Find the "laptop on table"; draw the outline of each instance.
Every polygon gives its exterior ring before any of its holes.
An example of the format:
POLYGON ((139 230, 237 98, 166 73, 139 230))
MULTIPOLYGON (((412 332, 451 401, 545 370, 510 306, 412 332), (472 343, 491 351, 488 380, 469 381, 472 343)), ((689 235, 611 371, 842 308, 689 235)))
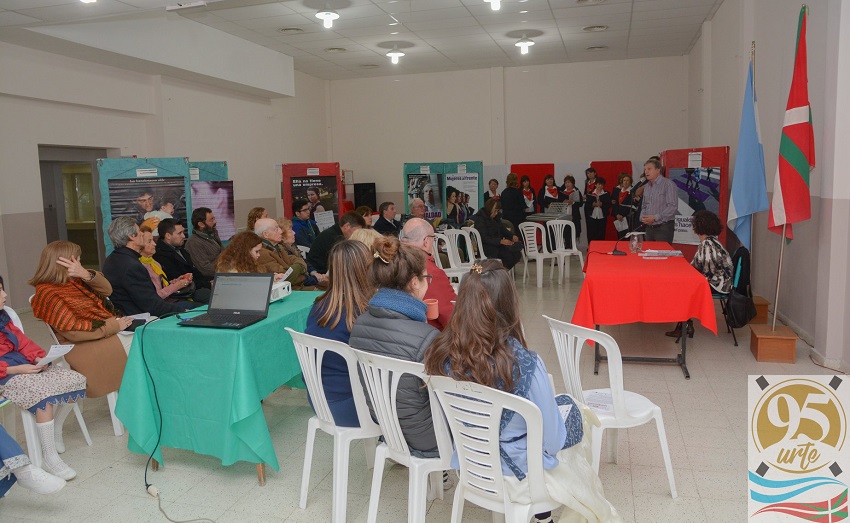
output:
POLYGON ((216 273, 213 283, 213 289, 208 310, 205 314, 183 320, 177 324, 183 326, 240 329, 265 319, 268 313, 269 301, 274 275, 270 274, 216 273))

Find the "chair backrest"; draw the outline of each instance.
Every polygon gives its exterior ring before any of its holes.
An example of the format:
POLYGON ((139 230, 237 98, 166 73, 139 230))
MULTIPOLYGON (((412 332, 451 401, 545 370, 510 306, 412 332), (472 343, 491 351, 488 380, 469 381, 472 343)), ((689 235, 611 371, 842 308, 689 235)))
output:
MULTIPOLYGON (((383 434, 384 440, 390 450, 400 456, 406 457, 411 455, 399 421, 396 403, 399 384, 403 375, 411 375, 423 381, 428 379, 422 363, 406 361, 358 350, 352 349, 360 369, 363 383, 383 434)), ((433 393, 429 390, 432 418, 440 457, 448 461, 451 457, 453 450, 445 420, 433 393)))
POLYGON ((586 403, 581 382, 579 365, 582 348, 591 343, 598 343, 601 349, 606 352, 609 378, 609 387, 611 391, 611 403, 614 416, 621 417, 625 415, 625 410, 621 353, 615 340, 609 335, 603 332, 556 320, 544 315, 549 325, 554 342, 567 393, 576 400, 586 403))
POLYGON ((328 352, 336 353, 346 361, 348 372, 352 382, 352 392, 361 429, 375 426, 368 409, 362 387, 359 383, 356 358, 349 346, 344 343, 297 332, 290 328, 286 327, 293 340, 304 380, 317 417, 323 422, 334 425, 335 423, 323 389, 321 368, 323 359, 328 352))
MULTIPOLYGON (((38 318, 38 321, 43 323, 51 338, 54 344, 59 345, 63 344, 59 340, 52 326, 46 322, 45 322, 38 318)), ((36 294, 31 294, 28 299, 30 306, 32 306, 32 302, 36 294)))
POLYGON ((310 247, 303 246, 301 245, 297 245, 297 249, 301 252, 302 257, 306 257, 307 255, 310 251, 310 247))
POLYGON ((475 245, 475 247, 478 253, 478 258, 482 260, 487 259, 486 255, 484 254, 483 243, 481 236, 479 231, 473 227, 464 227, 461 229, 469 234, 475 245))
POLYGON ((5 310, 10 317, 12 324, 16 327, 22 332, 25 332, 20 318, 14 309, 8 306, 6 306, 2 309, 5 310))
POLYGON ((733 281, 732 288, 745 295, 749 296, 750 280, 750 252, 746 247, 742 246, 737 249, 732 257, 733 271, 733 281))
MULTIPOLYGON (((444 234, 440 233, 435 233, 435 237, 432 243, 432 253, 434 261, 438 268, 445 269, 442 264, 440 257, 439 243, 442 242, 447 246, 450 244, 448 237, 444 234)), ((448 246, 447 249, 448 252, 448 246)))
POLYGON ((530 257, 532 257, 537 254, 550 254, 546 246, 545 233, 543 226, 535 222, 521 222, 519 227, 524 244, 525 253, 530 257), (542 244, 537 244, 537 236, 539 232, 543 240, 542 244))
POLYGON ((467 252, 472 253, 472 245, 471 240, 467 233, 460 229, 446 229, 445 234, 448 240, 447 247, 447 251, 452 268, 461 268, 470 266, 472 263, 464 263, 461 259, 459 245, 460 241, 463 241, 467 252))
POLYGON ((569 251, 576 250, 576 241, 575 226, 571 221, 565 220, 551 220, 547 223, 547 227, 551 235, 554 239, 555 250, 562 251, 567 251, 567 250, 564 238, 564 232, 565 228, 570 228, 571 242, 572 247, 569 251))
POLYGON ((460 470, 459 476, 465 499, 489 510, 505 512, 505 506, 510 502, 505 491, 500 452, 500 423, 503 411, 510 410, 525 420, 527 426, 528 478, 532 504, 549 499, 543 480, 542 416, 538 407, 528 399, 471 382, 456 381, 449 377, 431 376, 428 382, 429 388, 435 392, 448 423, 458 455, 460 470))

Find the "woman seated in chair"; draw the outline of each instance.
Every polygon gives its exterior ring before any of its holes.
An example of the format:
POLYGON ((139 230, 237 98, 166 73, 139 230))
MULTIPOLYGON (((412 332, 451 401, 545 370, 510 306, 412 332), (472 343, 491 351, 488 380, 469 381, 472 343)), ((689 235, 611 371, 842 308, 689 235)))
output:
POLYGON ((62 489, 66 484, 65 480, 34 466, 21 447, 14 438, 10 436, 4 427, 0 425, 0 498, 2 498, 16 482, 26 489, 38 494, 52 494, 62 489))
POLYGON ((305 285, 315 285, 318 290, 327 290, 329 284, 327 275, 318 272, 312 265, 308 264, 298 247, 295 239, 296 235, 293 226, 293 222, 286 218, 279 218, 277 221, 283 233, 283 239, 281 246, 284 252, 289 256, 291 261, 299 264, 303 263, 307 270, 305 281, 305 285))
POLYGON ((474 226, 480 233, 485 255, 489 258, 497 258, 501 260, 504 266, 508 269, 512 268, 521 259, 522 243, 516 235, 507 230, 500 219, 500 213, 502 206, 501 199, 494 198, 487 201, 484 206, 475 216, 474 226))
MULTIPOLYGON (((47 353, 13 324, 9 315, 4 309, 7 298, 2 279, 0 277, 0 394, 22 409, 26 409, 35 416, 38 436, 42 448, 43 470, 64 480, 71 480, 78 474, 59 457, 58 451, 64 451, 64 445, 57 449, 54 417, 64 420, 71 408, 69 404, 85 397, 86 378, 77 372, 52 365, 39 365, 47 353)), ((9 465, 4 461, 4 468, 9 465)))
MULTIPOLYGON (((616 511, 602 495, 602 486, 583 450, 581 416, 575 415, 564 420, 561 415, 545 364, 539 356, 526 347, 519 309, 519 300, 511 274, 497 261, 488 259, 474 266, 461 282, 454 313, 448 325, 427 350, 424 363, 426 372, 431 375, 448 376, 460 381, 470 381, 526 398, 538 406, 542 415, 544 481, 551 498, 580 513, 585 521, 621 521, 616 511), (576 484, 581 488, 571 489, 576 484)), ((528 466, 526 421, 521 417, 510 414, 502 420, 500 443, 503 475, 516 480, 508 482, 508 492, 521 494, 528 466)), ((535 515, 537 522, 551 522, 551 513, 535 515)), ((453 466, 458 467, 456 454, 453 458, 453 466)), ((576 411, 580 408, 570 401, 576 411)))
MULTIPOLYGON (((692 217, 692 229, 699 238, 700 242, 691 265, 706 277, 713 293, 726 294, 731 293, 733 278, 733 265, 729 254, 717 238, 723 229, 722 220, 714 213, 707 210, 701 210, 694 213, 692 217)), ((678 322, 673 331, 666 332, 667 336, 680 338, 682 333, 682 322, 678 322)), ((692 339, 694 332, 694 325, 688 324, 687 335, 692 339)))
POLYGON ((146 268, 157 291, 158 296, 169 301, 177 301, 174 295, 188 290, 192 284, 193 276, 191 272, 182 275, 169 282, 161 266, 153 257, 156 252, 156 242, 153 238, 152 231, 146 226, 142 226, 139 231, 143 236, 143 240, 144 244, 141 251, 139 260, 146 268))
MULTIPOLYGON (((262 270, 258 263, 260 252, 263 247, 262 239, 253 232, 249 231, 243 231, 233 236, 229 244, 222 251, 216 261, 215 272, 246 273, 253 273, 272 272, 262 270)), ((274 272, 274 281, 282 281, 284 273, 274 272)))
POLYGON ((66 241, 56 241, 49 244, 43 249, 35 274, 28 283, 36 288, 31 303, 34 316, 43 321, 53 330, 60 343, 75 344, 74 348, 64 358, 71 368, 86 377, 87 384, 86 395, 91 398, 97 398, 119 390, 133 336, 117 334, 132 324, 132 318, 121 314, 108 298, 112 291, 112 286, 100 272, 87 270, 80 263, 81 249, 79 245, 66 241))
MULTIPOLYGON (((300 255, 295 247, 288 249, 284 246, 285 234, 287 234, 277 221, 269 218, 260 218, 255 225, 254 232, 261 240, 261 247, 259 251, 257 260, 258 272, 281 274, 289 273, 286 279, 289 281, 293 290, 315 290, 318 283, 317 278, 307 273, 308 268, 306 262, 300 255)), ((289 221, 289 240, 294 243, 294 234, 289 221)))
MULTIPOLYGON (((370 279, 377 285, 377 293, 370 299, 368 307, 357 319, 351 331, 349 345, 354 348, 407 361, 422 362, 425 351, 440 331, 427 324, 426 313, 427 307, 423 300, 431 278, 426 269, 426 259, 424 251, 401 243, 395 237, 385 237, 375 241, 372 250, 373 259, 370 270, 370 279)), ((422 457, 434 457, 438 455, 436 439, 431 414, 428 391, 419 379, 405 376, 399 386, 397 403, 400 425, 413 454, 422 457)))
MULTIPOLYGON (((358 316, 365 311, 374 292, 373 285, 369 277, 372 258, 370 251, 363 243, 351 240, 343 240, 334 245, 329 252, 328 290, 317 298, 308 316, 305 333, 311 335, 348 344, 352 328, 358 316)), ((346 427, 360 427, 352 394, 347 364, 341 356, 333 353, 326 353, 322 363, 322 376, 324 391, 336 425, 346 427)))

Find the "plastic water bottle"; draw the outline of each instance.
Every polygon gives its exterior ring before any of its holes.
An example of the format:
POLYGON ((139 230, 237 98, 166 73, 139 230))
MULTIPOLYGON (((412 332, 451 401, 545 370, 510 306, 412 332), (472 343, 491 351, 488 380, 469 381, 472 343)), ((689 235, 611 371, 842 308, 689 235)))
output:
POLYGON ((639 234, 635 236, 636 246, 636 248, 635 252, 638 253, 642 252, 643 242, 643 234, 639 234))
POLYGON ((638 251, 638 241, 639 235, 633 235, 630 239, 630 243, 629 248, 631 253, 637 253, 638 251))

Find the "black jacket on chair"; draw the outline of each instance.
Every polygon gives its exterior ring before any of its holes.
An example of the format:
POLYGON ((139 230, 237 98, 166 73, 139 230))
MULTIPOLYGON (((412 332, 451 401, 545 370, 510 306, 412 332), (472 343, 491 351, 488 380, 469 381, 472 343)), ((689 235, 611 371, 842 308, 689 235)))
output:
POLYGON ((171 281, 186 273, 192 273, 196 288, 211 288, 210 279, 204 276, 194 267, 190 254, 183 248, 178 249, 166 243, 162 239, 158 239, 156 245, 156 252, 153 257, 162 267, 167 279, 171 281))
POLYGON ((166 314, 184 312, 186 308, 166 301, 159 296, 148 271, 139 260, 140 254, 126 246, 117 248, 106 258, 103 267, 103 273, 112 286, 113 290, 110 298, 123 314, 128 315, 147 313, 158 316, 162 316, 166 314))

